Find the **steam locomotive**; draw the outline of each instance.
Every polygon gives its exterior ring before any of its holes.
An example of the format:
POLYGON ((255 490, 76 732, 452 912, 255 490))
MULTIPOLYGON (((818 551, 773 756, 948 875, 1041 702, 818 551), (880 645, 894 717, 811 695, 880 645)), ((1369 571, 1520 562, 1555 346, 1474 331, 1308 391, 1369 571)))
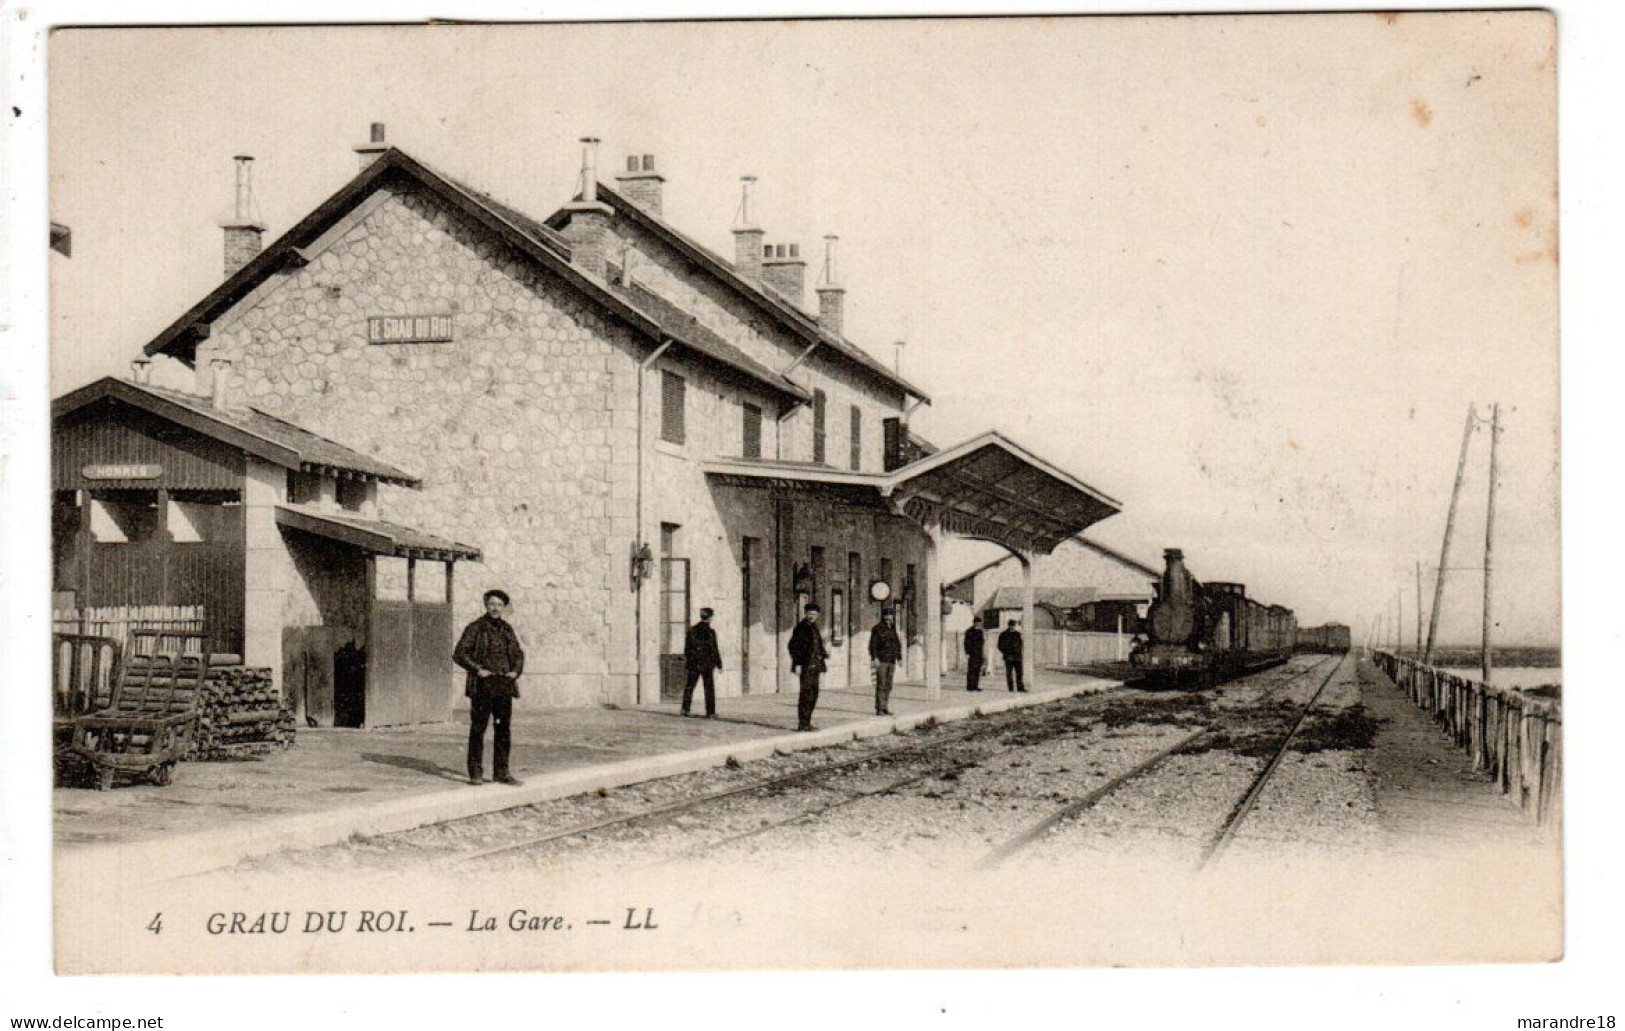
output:
POLYGON ((1243 583, 1201 583, 1187 571, 1181 549, 1165 550, 1165 569, 1146 617, 1146 638, 1130 656, 1131 665, 1153 682, 1168 686, 1203 687, 1285 661, 1296 645, 1298 629, 1294 612, 1281 606, 1263 604, 1247 597, 1243 583))

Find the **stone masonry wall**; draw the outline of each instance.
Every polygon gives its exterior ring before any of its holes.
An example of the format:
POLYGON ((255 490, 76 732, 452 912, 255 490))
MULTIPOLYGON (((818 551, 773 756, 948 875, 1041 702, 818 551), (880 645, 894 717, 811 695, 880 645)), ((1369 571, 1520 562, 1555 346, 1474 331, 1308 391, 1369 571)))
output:
POLYGON ((460 619, 476 617, 482 591, 500 585, 514 597, 512 620, 530 655, 521 689, 527 705, 590 704, 615 698, 610 657, 617 632, 630 651, 632 607, 625 562, 634 536, 636 343, 569 287, 534 270, 530 264, 429 195, 402 191, 368 208, 306 267, 289 271, 261 288, 218 323, 200 362, 217 355, 234 359, 228 394, 421 476, 423 490, 387 487, 379 498, 379 516, 482 548, 484 561, 457 565, 456 608, 460 619), (368 316, 451 314, 455 329, 452 343, 369 344, 368 316))

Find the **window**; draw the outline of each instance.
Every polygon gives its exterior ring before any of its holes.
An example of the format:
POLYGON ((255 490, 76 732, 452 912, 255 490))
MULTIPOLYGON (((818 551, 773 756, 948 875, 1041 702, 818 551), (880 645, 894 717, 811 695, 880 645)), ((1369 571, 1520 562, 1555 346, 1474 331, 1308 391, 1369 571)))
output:
POLYGON ((758 405, 743 403, 743 431, 742 456, 747 459, 757 459, 761 458, 762 432, 762 410, 758 405))
POLYGON ((813 461, 817 463, 824 463, 826 459, 826 393, 822 390, 815 390, 813 400, 813 461))
POLYGON ((898 417, 890 417, 883 420, 883 471, 890 472, 904 464, 902 456, 903 449, 902 438, 902 423, 898 417))
POLYGON ((685 416, 686 382, 682 376, 668 371, 662 371, 662 382, 661 439, 670 443, 683 444, 686 438, 685 429, 685 416))
POLYGON ((170 492, 166 516, 166 524, 170 540, 176 543, 201 543, 227 540, 241 533, 242 524, 240 515, 241 493, 235 490, 183 490, 170 492))
POLYGON ((336 499, 340 508, 347 511, 356 512, 361 510, 366 500, 368 489, 366 481, 355 479, 339 479, 336 485, 336 499))
POLYGON ((91 502, 91 529, 93 539, 99 543, 129 543, 151 538, 155 533, 158 525, 157 490, 108 490, 93 492, 91 502))
POLYGON ((850 469, 854 471, 860 471, 861 465, 862 413, 858 406, 854 405, 850 409, 850 454, 849 459, 850 469))
POLYGON ((290 504, 316 504, 320 501, 322 477, 319 473, 290 471, 287 477, 287 497, 290 504))

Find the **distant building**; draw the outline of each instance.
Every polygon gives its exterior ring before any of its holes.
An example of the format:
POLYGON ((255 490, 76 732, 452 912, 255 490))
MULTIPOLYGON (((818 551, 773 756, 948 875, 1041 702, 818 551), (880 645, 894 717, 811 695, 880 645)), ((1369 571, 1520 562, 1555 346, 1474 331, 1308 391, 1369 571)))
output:
MULTIPOLYGON (((1074 537, 1060 544, 1053 552, 1037 558, 1033 565, 1034 615, 1031 629, 1135 633, 1153 594, 1152 587, 1160 578, 1160 571, 1085 537, 1074 537)), ((1015 556, 1005 556, 979 567, 949 584, 946 591, 949 598, 968 607, 961 619, 966 626, 971 618, 997 620, 1000 626, 1023 615, 1023 569, 1015 556)))

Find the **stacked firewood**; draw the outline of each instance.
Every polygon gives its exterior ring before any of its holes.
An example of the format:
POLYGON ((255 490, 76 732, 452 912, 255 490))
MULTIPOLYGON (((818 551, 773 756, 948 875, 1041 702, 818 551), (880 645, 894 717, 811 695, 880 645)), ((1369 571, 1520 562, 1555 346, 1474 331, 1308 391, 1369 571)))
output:
POLYGON ((213 656, 205 677, 197 726, 187 758, 194 761, 224 761, 257 757, 290 747, 294 742, 295 724, 293 709, 284 704, 269 669, 242 666, 235 656, 213 656))

